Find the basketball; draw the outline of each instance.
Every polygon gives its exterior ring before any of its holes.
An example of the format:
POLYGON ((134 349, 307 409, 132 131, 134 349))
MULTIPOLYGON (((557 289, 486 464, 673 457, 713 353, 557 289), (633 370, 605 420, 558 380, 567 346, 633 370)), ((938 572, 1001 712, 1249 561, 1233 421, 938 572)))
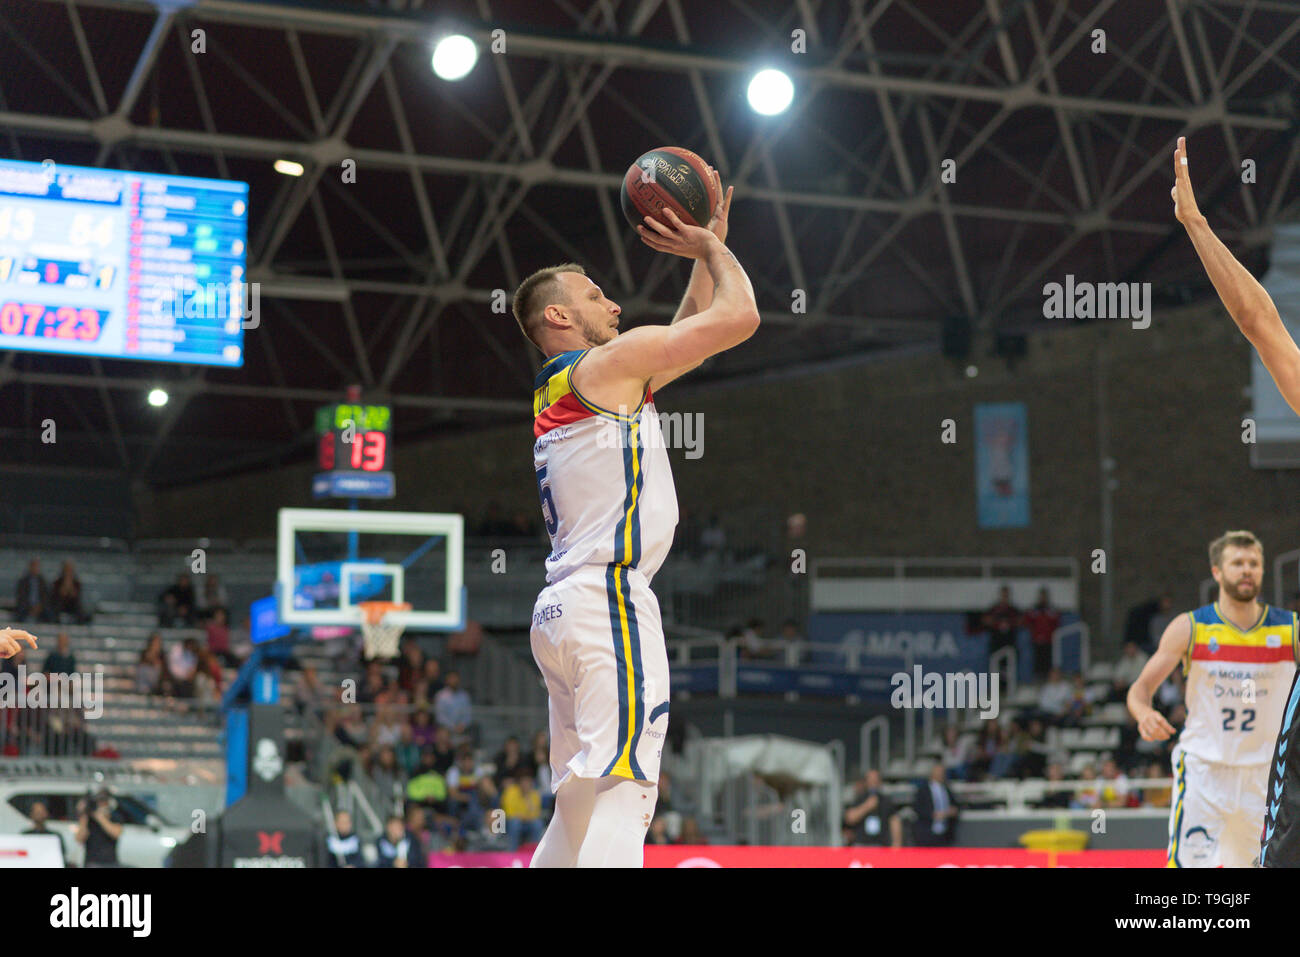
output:
POLYGON ((670 207, 685 223, 705 227, 713 210, 721 198, 707 163, 697 154, 680 147, 662 147, 644 153, 626 171, 621 190, 621 205, 625 216, 633 227, 643 222, 644 215, 652 215, 671 225, 661 211, 670 207))

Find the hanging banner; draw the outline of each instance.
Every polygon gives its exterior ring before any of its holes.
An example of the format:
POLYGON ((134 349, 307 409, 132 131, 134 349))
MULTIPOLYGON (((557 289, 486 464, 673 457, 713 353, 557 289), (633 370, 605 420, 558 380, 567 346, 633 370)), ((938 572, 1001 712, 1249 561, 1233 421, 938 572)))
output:
POLYGON ((975 453, 978 524, 980 528, 1024 528, 1030 524, 1027 413, 1024 403, 998 403, 975 405, 975 453))

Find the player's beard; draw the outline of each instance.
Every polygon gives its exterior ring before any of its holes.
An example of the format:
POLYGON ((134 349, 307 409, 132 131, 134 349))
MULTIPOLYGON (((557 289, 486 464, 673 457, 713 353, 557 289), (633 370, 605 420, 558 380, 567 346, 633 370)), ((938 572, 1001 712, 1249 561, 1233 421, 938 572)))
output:
POLYGON ((584 317, 579 316, 579 324, 585 341, 592 347, 603 345, 614 337, 615 331, 607 324, 598 324, 590 321, 584 317))
POLYGON ((1252 581, 1248 584, 1224 582, 1223 589, 1234 601, 1247 602, 1254 600, 1260 591, 1260 584, 1252 581))

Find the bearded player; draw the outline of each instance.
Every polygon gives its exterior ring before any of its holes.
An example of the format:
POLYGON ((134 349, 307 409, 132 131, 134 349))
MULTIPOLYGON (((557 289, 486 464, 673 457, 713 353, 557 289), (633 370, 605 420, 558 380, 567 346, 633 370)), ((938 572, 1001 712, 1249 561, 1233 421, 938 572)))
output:
POLYGON ((688 225, 669 211, 670 226, 648 216, 637 232, 649 248, 695 260, 683 303, 670 324, 618 331, 620 310, 575 263, 546 268, 525 279, 514 296, 513 311, 526 338, 548 357, 536 380, 534 465, 552 551, 546 562, 548 584, 536 600, 530 646, 548 688, 554 815, 531 861, 533 867, 642 866, 644 839, 656 805, 660 753, 668 724, 669 669, 657 600, 649 587, 672 542, 679 513, 670 467, 654 405, 654 393, 707 358, 747 341, 760 324, 753 289, 745 271, 724 244, 731 193, 717 205, 706 228, 688 225))
POLYGON ((1175 787, 1171 803, 1167 867, 1248 867, 1260 851, 1260 823, 1265 813, 1270 758, 1299 653, 1295 614, 1257 602, 1263 575, 1263 547, 1256 537, 1248 531, 1231 531, 1209 545, 1212 574, 1219 587, 1219 601, 1179 616, 1167 626, 1156 651, 1128 692, 1127 702, 1144 740, 1166 740, 1177 732, 1151 705, 1152 695, 1180 662, 1185 674, 1186 721, 1172 755, 1175 787))
MULTIPOLYGON (((1213 233, 1197 204, 1190 180, 1185 137, 1179 137, 1174 159, 1175 185, 1171 191, 1177 220, 1184 226, 1212 282, 1231 318, 1259 355, 1285 401, 1300 415, 1300 349, 1289 333, 1268 293, 1213 233)), ((1260 867, 1300 867, 1300 862, 1300 762, 1292 757, 1300 747, 1300 722, 1297 718, 1297 706, 1300 702, 1300 681, 1293 681, 1279 728, 1273 729, 1278 738, 1269 767, 1268 798, 1264 816, 1260 867)))

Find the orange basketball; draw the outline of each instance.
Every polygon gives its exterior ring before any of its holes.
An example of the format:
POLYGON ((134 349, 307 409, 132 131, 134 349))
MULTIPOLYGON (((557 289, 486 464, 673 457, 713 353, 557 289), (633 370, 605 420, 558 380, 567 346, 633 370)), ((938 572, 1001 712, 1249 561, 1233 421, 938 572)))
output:
POLYGON ((713 210, 721 199, 706 162, 697 154, 680 147, 663 147, 646 152, 631 165, 624 178, 621 191, 621 205, 625 216, 634 227, 643 223, 644 216, 651 215, 670 225, 662 210, 670 207, 683 222, 703 227, 707 225, 713 210))

